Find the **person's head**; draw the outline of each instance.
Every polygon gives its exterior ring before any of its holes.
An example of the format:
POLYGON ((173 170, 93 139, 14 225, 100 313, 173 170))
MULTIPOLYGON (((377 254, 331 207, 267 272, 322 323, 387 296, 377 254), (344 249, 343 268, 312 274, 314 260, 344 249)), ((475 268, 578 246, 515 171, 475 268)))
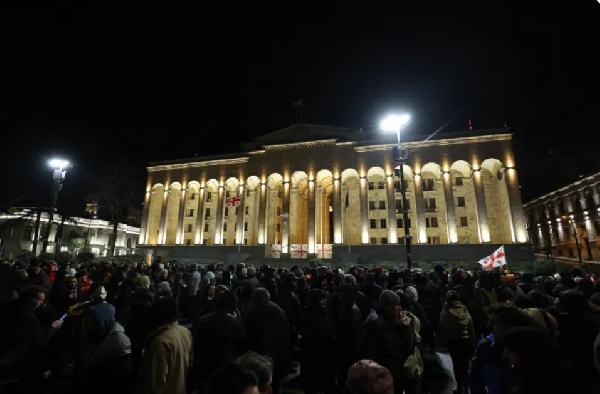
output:
POLYGON ((133 284, 137 283, 141 276, 137 271, 135 271, 132 269, 127 272, 127 277, 133 284))
POLYGON ((163 325, 172 323, 177 321, 177 310, 175 298, 169 297, 160 298, 155 301, 148 312, 148 316, 149 316, 152 322, 152 327, 155 328, 163 325))
POLYGON ((44 303, 46 294, 46 290, 44 287, 35 285, 29 285, 19 292, 19 299, 23 300, 36 306, 36 308, 40 306, 44 303))
POLYGON ((573 290, 567 290, 560 294, 557 306, 560 311, 574 315, 580 315, 584 313, 589 310, 589 305, 587 300, 583 294, 577 291, 573 290))
POLYGON ((223 367, 214 374, 208 385, 207 394, 259 394, 259 380, 253 372, 235 364, 230 364, 223 367))
POLYGON ((139 287, 145 289, 149 289, 151 281, 150 282, 150 277, 146 275, 144 275, 140 277, 138 283, 139 287))
POLYGON ((312 289, 309 293, 308 298, 308 302, 307 309, 310 311, 325 311, 327 303, 327 294, 325 290, 319 289, 312 289))
POLYGON ((503 356, 509 361, 512 366, 522 365, 524 363, 534 363, 541 360, 547 360, 551 355, 551 342, 546 334, 532 327, 515 327, 510 329, 505 333, 503 343, 505 348, 503 356))
POLYGON ((297 278, 295 274, 291 272, 289 272, 283 275, 282 281, 284 285, 285 286, 292 289, 295 289, 297 285, 297 278))
POLYGON ((394 386, 393 379, 389 370, 382 366, 371 360, 360 360, 349 368, 347 377, 346 384, 350 394, 394 394, 394 386))
POLYGON ((379 298, 377 309, 377 313, 385 318, 389 320, 398 320, 401 316, 402 309, 400 296, 394 292, 390 290, 383 290, 379 298))
POLYGON ((115 312, 114 308, 111 304, 102 302, 91 307, 85 313, 83 321, 83 333, 88 339, 99 340, 106 338, 112 329, 115 322, 115 312))
POLYGON ((42 271, 41 265, 39 261, 36 259, 32 259, 29 266, 32 273, 37 275, 38 274, 42 271))
POLYGON ((217 288, 215 299, 216 303, 215 307, 216 311, 223 312, 231 314, 235 314, 237 307, 237 300, 235 294, 224 286, 220 285, 217 288))
POLYGON ((517 308, 506 305, 501 304, 492 306, 487 309, 487 313, 490 319, 489 324, 489 329, 493 332, 495 341, 502 342, 505 334, 509 329, 516 327, 526 327, 531 326, 531 320, 526 314, 517 308))
POLYGON ((255 352, 250 351, 245 353, 236 360, 236 364, 246 370, 248 370, 254 373, 258 379, 258 388, 260 394, 271 394, 272 390, 271 383, 272 383, 273 361, 269 356, 261 355, 255 352))
POLYGON ((270 295, 267 289, 261 287, 254 290, 252 296, 251 301, 254 306, 257 306, 267 304, 270 300, 270 295))
POLYGON ((455 302, 460 301, 460 297, 459 293, 453 290, 451 290, 447 292, 446 297, 446 302, 448 305, 452 305, 455 302))
POLYGON ((73 290, 77 288, 79 283, 77 279, 77 278, 71 276, 67 276, 65 279, 66 284, 68 289, 71 290, 73 290))
POLYGON ((166 281, 162 281, 164 282, 160 282, 157 286, 156 291, 157 296, 162 297, 167 297, 172 296, 172 291, 168 282, 166 281))

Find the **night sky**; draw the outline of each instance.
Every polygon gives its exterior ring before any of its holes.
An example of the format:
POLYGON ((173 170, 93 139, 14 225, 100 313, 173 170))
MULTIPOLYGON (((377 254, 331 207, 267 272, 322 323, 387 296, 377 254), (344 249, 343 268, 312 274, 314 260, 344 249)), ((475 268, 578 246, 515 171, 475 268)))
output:
POLYGON ((297 122, 300 114, 291 107, 295 99, 304 98, 304 122, 350 127, 375 128, 381 116, 391 110, 411 112, 413 121, 406 133, 429 134, 466 108, 465 112, 443 131, 465 130, 469 118, 476 129, 501 127, 506 122, 514 128, 517 163, 524 201, 600 169, 596 155, 599 140, 597 128, 600 105, 596 55, 600 35, 594 22, 600 15, 600 4, 590 0, 576 7, 573 2, 394 2, 402 5, 377 6, 370 2, 346 1, 317 6, 309 2, 252 2, 243 7, 233 2, 216 4, 163 2, 158 9, 145 2, 47 2, 39 9, 28 9, 25 3, 12 19, 19 27, 3 38, 0 118, 2 169, 1 205, 22 197, 47 198, 52 176, 45 163, 50 156, 62 156, 74 162, 61 195, 62 201, 77 201, 85 196, 90 176, 106 162, 123 156, 139 175, 141 203, 146 162, 237 151, 239 143, 297 122), (568 171, 561 168, 575 156, 584 161, 568 171))

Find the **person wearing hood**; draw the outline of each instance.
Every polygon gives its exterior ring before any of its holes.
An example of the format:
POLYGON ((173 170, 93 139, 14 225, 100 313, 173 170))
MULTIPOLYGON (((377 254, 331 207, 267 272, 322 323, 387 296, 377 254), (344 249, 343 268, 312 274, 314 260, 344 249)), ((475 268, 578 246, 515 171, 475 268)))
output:
POLYGON ((140 365, 137 393, 144 394, 184 394, 188 393, 187 376, 192 367, 193 353, 193 343, 191 331, 177 323, 177 311, 175 299, 171 298, 163 298, 156 301, 150 309, 149 313, 152 317, 152 330, 145 340, 147 344, 140 365))
POLYGON ((365 325, 365 335, 359 353, 360 358, 372 360, 386 368, 392 373, 395 393, 403 393, 405 388, 403 376, 404 366, 409 356, 414 354, 415 345, 414 330, 412 326, 404 323, 407 313, 402 309, 400 297, 391 290, 384 290, 380 296, 377 308, 377 317, 368 321, 365 325))
POLYGON ((333 324, 327 313, 327 304, 328 294, 325 290, 319 289, 314 289, 309 292, 309 297, 305 315, 303 317, 302 326, 302 341, 301 374, 304 387, 304 392, 308 394, 315 394, 320 391, 328 394, 334 392, 335 386, 335 355, 334 332, 333 324))
POLYGON ((173 298, 173 294, 170 286, 168 282, 166 281, 162 281, 164 282, 160 282, 157 286, 156 292, 156 296, 159 298, 164 298, 166 297, 173 298))
POLYGON ((256 269, 253 267, 248 267, 246 273, 246 278, 244 281, 249 284, 253 291, 260 287, 260 283, 257 277, 256 276, 256 269))
POLYGON ((75 368, 71 382, 71 388, 73 393, 128 393, 131 388, 131 344, 122 327, 115 319, 115 311, 113 305, 106 303, 101 303, 88 308, 84 314, 82 338, 75 357, 75 368))
POLYGON ((466 308, 460 301, 460 295, 456 292, 451 290, 447 292, 446 303, 443 308, 440 316, 439 333, 441 340, 446 342, 449 350, 453 365, 454 374, 457 385, 456 393, 466 394, 467 388, 467 378, 469 365, 469 361, 476 343, 476 339, 473 324, 473 320, 466 308))
POLYGON ((152 328, 150 319, 153 318, 149 312, 154 301, 154 294, 147 289, 143 288, 139 288, 131 297, 131 304, 128 308, 128 312, 125 316, 126 318, 125 325, 126 335, 130 338, 132 346, 132 369, 134 378, 136 377, 141 360, 144 340, 152 328))
POLYGON ((206 383, 206 379, 221 367, 234 361, 245 352, 246 348, 244 330, 237 316, 237 302, 234 292, 223 288, 217 291, 215 297, 215 310, 199 319, 196 325, 193 344, 194 348, 194 371, 197 387, 200 388, 206 383))
POLYGON ((268 291, 263 288, 258 288, 253 293, 248 315, 247 315, 244 328, 248 349, 267 356, 271 357, 273 361, 273 373, 272 382, 273 392, 278 393, 280 380, 289 369, 291 360, 290 343, 290 328, 288 323, 288 319, 284 311, 276 304, 270 301, 268 291))
POLYGON ((279 301, 278 296, 278 289, 277 282, 275 278, 275 268, 267 267, 263 270, 264 274, 262 280, 262 286, 268 290, 270 295, 270 300, 276 303, 279 301))

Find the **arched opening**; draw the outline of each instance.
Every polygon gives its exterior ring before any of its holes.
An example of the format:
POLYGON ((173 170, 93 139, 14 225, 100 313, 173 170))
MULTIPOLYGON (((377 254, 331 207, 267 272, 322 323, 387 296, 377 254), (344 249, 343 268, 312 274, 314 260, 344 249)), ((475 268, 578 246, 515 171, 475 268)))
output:
POLYGON ((200 242, 204 245, 214 245, 215 240, 217 211, 219 196, 219 184, 217 180, 213 179, 207 181, 205 187, 204 213, 204 228, 201 229, 202 236, 200 242))
POLYGON ((353 169, 345 169, 341 175, 342 188, 341 192, 342 218, 342 241, 344 244, 355 245, 361 244, 362 236, 361 216, 360 197, 360 182, 358 172, 353 169))
POLYGON ((169 189, 166 210, 165 229, 166 233, 164 239, 164 244, 169 245, 176 245, 177 229, 179 217, 179 208, 181 196, 181 184, 178 182, 173 182, 169 189))
POLYGON ((452 201, 454 205, 457 235, 456 236, 456 242, 460 244, 466 244, 477 243, 479 240, 479 230, 477 210, 477 202, 475 196, 475 186, 473 181, 471 165, 463 160, 459 160, 450 165, 450 174, 452 186, 452 201))
POLYGON ((481 166, 481 170, 485 196, 485 201, 487 209, 490 232, 490 241, 493 243, 505 243, 514 242, 513 231, 511 221, 511 215, 510 204, 503 166, 499 160, 495 159, 485 159, 481 166))
POLYGON ((316 219, 315 223, 316 227, 316 243, 321 245, 321 247, 317 247, 318 250, 323 249, 325 244, 331 244, 333 240, 333 210, 332 205, 333 175, 329 170, 322 170, 317 173, 315 181, 316 190, 315 193, 315 211, 316 219))
POLYGON ((244 224, 244 243, 251 245, 258 245, 258 218, 260 203, 260 179, 256 176, 250 176, 246 181, 246 195, 244 203, 244 213, 245 217, 244 224))
POLYGON ((276 244, 281 245, 283 224, 283 178, 279 173, 274 173, 269 175, 267 181, 268 192, 267 199, 267 244, 276 244))
POLYGON ((308 209, 308 177, 306 173, 302 171, 293 172, 291 179, 290 202, 290 230, 289 243, 294 245, 299 244, 308 244, 308 218, 309 214, 308 209))

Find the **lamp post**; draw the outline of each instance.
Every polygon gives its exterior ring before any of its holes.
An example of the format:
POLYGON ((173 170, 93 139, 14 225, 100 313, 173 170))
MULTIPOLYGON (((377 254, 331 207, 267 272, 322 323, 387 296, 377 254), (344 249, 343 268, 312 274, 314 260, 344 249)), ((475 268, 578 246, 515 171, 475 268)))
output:
POLYGON ((56 206, 56 202, 58 197, 58 193, 62 188, 62 181, 64 180, 66 173, 66 169, 71 166, 68 161, 60 159, 53 159, 48 162, 50 167, 54 169, 53 176, 53 182, 51 196, 51 205, 49 215, 48 225, 46 233, 44 237, 42 248, 43 253, 47 251, 48 242, 53 220, 54 211, 56 206))
POLYGON ((410 124, 410 115, 405 114, 399 116, 393 115, 389 116, 382 121, 380 125, 380 128, 385 131, 395 131, 397 136, 397 156, 393 159, 400 165, 400 176, 402 200, 403 221, 405 236, 405 241, 406 261, 408 270, 412 268, 411 249, 411 239, 408 215, 405 182, 403 169, 404 161, 408 158, 402 155, 401 138, 400 130, 410 124))

